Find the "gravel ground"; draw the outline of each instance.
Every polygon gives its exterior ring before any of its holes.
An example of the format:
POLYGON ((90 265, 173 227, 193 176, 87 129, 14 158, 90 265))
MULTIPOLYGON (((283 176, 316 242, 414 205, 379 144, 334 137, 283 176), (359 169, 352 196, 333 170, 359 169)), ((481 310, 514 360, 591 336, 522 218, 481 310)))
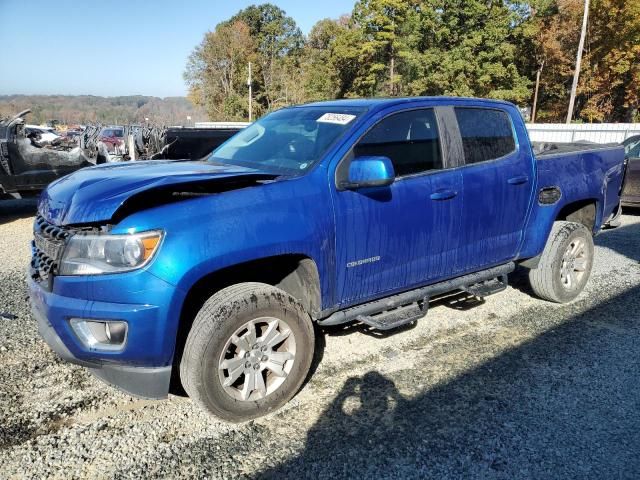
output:
POLYGON ((204 414, 187 399, 177 396, 161 402, 135 400, 100 383, 81 368, 60 362, 38 337, 27 307, 23 275, 26 264, 34 203, 9 201, 0 203, 0 478, 128 478, 184 476, 216 478, 242 477, 255 478, 373 478, 640 478, 640 469, 640 249, 640 212, 626 212, 622 227, 604 232, 598 237, 593 276, 584 295, 570 305, 559 306, 532 298, 521 271, 514 274, 508 291, 478 303, 457 295, 438 301, 416 326, 383 336, 357 325, 326 330, 318 352, 316 372, 300 393, 278 413, 241 425, 227 425, 204 414))

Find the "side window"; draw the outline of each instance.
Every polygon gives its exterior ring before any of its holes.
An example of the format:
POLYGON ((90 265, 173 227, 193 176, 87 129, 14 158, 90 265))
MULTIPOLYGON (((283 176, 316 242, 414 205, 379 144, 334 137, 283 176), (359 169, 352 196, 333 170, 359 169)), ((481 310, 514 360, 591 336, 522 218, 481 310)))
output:
POLYGON ((634 158, 640 157, 640 138, 633 142, 632 142, 625 147, 625 152, 627 157, 634 158))
POLYGON ((516 147, 510 119, 506 112, 494 109, 472 108, 454 108, 462 140, 466 164, 477 163, 499 158, 513 152, 516 147))
POLYGON ((436 169, 441 169, 443 165, 441 149, 436 119, 433 109, 422 109, 397 113, 384 118, 363 137, 354 148, 354 156, 385 156, 391 159, 396 175, 401 176, 409 175, 436 169))

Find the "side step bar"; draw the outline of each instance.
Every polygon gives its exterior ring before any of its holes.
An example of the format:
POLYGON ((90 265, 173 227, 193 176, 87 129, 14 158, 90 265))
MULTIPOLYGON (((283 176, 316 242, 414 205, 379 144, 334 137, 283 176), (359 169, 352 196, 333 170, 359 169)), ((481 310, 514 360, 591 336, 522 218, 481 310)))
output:
POLYGON ((461 290, 477 297, 485 297, 506 290, 508 283, 507 275, 506 274, 499 277, 483 281, 470 286, 462 287, 461 290))
POLYGON ((428 309, 429 300, 431 297, 459 289, 479 297, 483 297, 507 289, 507 275, 515 270, 515 264, 511 262, 506 264, 413 290, 338 311, 323 319, 318 321, 319 325, 326 326, 337 325, 356 320, 380 330, 388 330, 414 321, 425 315, 428 309))

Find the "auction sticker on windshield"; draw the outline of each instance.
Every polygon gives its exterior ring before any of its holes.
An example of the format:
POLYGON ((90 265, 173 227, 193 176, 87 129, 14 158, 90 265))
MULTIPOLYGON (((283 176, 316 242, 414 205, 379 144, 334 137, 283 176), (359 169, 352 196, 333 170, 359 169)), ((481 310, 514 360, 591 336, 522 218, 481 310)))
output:
POLYGON ((356 116, 351 114, 331 113, 326 113, 317 119, 317 122, 322 123, 329 123, 336 124, 345 125, 352 121, 356 116))

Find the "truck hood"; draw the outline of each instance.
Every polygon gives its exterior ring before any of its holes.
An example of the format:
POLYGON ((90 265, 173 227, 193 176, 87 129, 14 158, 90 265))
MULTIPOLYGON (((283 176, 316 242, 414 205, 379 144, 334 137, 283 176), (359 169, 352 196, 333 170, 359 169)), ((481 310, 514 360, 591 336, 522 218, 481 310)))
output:
POLYGON ((244 167, 218 164, 202 161, 140 161, 142 162, 109 164, 79 170, 50 184, 42 194, 38 204, 38 211, 47 221, 56 225, 79 224, 87 224, 110 221, 126 201, 145 194, 144 200, 145 206, 149 208, 167 201, 167 193, 186 189, 191 192, 212 193, 250 185, 263 180, 274 179, 275 175, 244 167), (154 196, 165 200, 154 202, 154 196))

